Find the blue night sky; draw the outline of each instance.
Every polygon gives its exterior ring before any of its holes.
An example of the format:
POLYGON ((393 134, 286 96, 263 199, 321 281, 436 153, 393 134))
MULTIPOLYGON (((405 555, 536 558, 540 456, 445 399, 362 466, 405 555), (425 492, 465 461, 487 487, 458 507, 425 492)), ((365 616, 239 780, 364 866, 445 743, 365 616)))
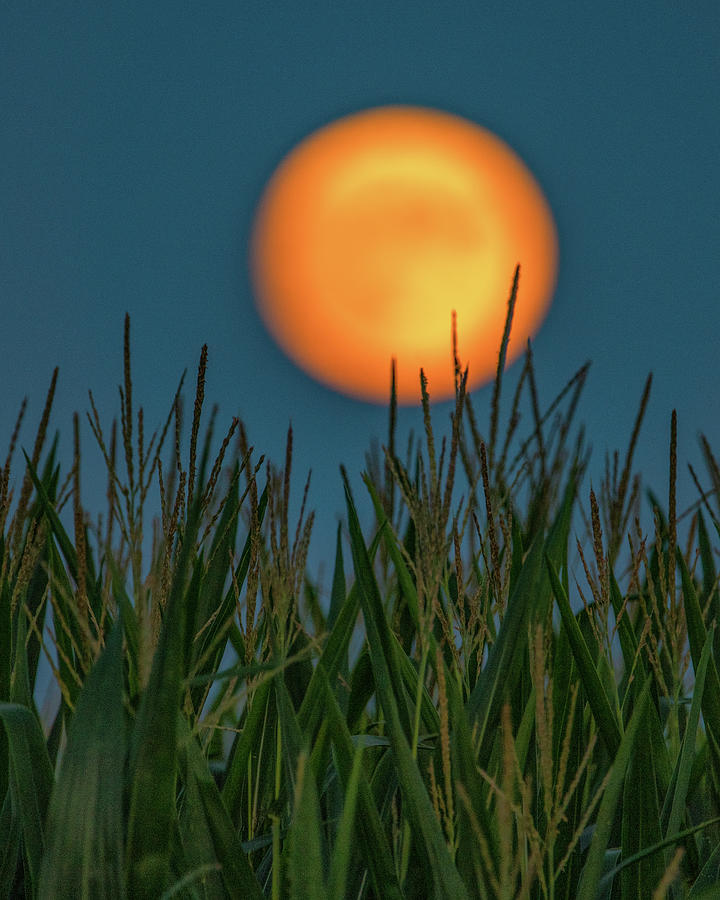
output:
MULTIPOLYGON (((106 427, 119 410, 124 313, 131 315, 135 402, 145 406, 146 431, 163 423, 183 368, 188 368, 185 411, 189 414, 201 345, 210 347, 206 402, 220 404, 218 433, 238 414, 256 449, 281 464, 289 420, 295 434, 294 495, 298 503, 307 471, 313 469, 309 502, 317 515, 310 570, 333 557, 336 522, 345 513, 339 464, 348 468, 358 500, 367 503, 359 477, 372 436, 386 440, 387 409, 340 396, 298 371, 268 336, 254 307, 248 271, 248 241, 253 213, 265 182, 282 157, 306 134, 343 114, 392 102, 434 107, 464 116, 497 133, 522 157, 543 188, 555 215, 560 241, 560 273, 553 306, 533 345, 543 408, 587 359, 593 362, 579 411, 593 449, 591 473, 597 488, 606 450, 625 452, 646 377, 652 370, 655 382, 636 457, 645 482, 666 498, 670 410, 679 414, 680 509, 696 499, 686 462, 705 475, 697 436, 702 431, 720 455, 718 368, 720 325, 720 5, 717 0, 583 3, 268 3, 5 3, 0 14, 0 286, 2 317, 0 457, 4 458, 18 407, 26 394, 30 403, 20 443, 30 450, 54 365, 61 369, 51 428, 60 430, 63 476, 71 461, 73 411, 86 412, 91 388, 106 427)), ((92 513, 102 508, 105 485, 101 459, 84 424, 83 501, 92 513)), ((490 386, 472 395, 482 423, 489 421, 490 386)), ((419 411, 401 410, 400 433, 422 429, 419 411)), ((436 407, 438 428, 446 430, 451 404, 436 407)), ((522 363, 509 368, 506 406, 522 363)))

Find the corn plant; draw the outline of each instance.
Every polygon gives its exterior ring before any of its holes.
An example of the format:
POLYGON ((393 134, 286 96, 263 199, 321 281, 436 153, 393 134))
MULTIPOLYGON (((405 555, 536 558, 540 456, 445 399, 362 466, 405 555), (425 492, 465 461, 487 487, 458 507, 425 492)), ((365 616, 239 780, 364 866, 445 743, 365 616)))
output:
POLYGON ((11 477, 25 406, 21 410, 0 480, 0 896, 36 898, 442 898, 539 899, 720 897, 720 650, 717 558, 719 466, 706 440, 701 441, 709 480, 686 515, 676 510, 677 416, 671 415, 667 506, 650 493, 651 533, 641 530, 641 490, 632 460, 651 385, 648 380, 624 462, 609 459, 599 492, 583 487, 589 456, 574 420, 588 369, 585 365, 543 411, 529 346, 504 435, 500 429, 503 371, 517 289, 515 277, 486 432, 465 388, 467 375, 455 351, 456 394, 447 437, 435 440, 427 381, 421 372, 422 440, 412 440, 404 457, 397 451, 395 392, 391 384, 387 445, 368 456, 363 501, 374 522, 364 533, 347 472, 339 472, 348 517, 337 533, 329 598, 309 577, 306 564, 313 523, 306 482, 298 522, 290 526, 292 431, 282 470, 255 456, 242 424, 235 418, 213 454, 215 411, 202 431, 207 348, 200 355, 187 458, 183 451, 182 380, 164 425, 146 441, 142 408, 135 410, 127 317, 119 425, 104 426, 90 394, 89 426, 108 473, 106 516, 94 526, 82 503, 79 417, 75 416, 73 465, 63 479, 55 441, 46 447, 56 370, 32 452, 24 454, 19 487, 11 477), (45 659, 59 693, 58 703, 41 706, 38 673, 45 659), (148 558, 145 507, 155 492, 160 498, 148 558), (532 410, 529 432, 521 437, 523 401, 532 410))

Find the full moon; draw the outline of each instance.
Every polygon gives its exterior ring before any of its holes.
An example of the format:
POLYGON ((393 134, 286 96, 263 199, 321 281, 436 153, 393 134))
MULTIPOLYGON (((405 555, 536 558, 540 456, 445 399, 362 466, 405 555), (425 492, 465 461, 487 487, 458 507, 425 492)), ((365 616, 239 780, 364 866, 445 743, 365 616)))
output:
POLYGON ((420 403, 419 369, 423 367, 432 399, 441 400, 455 395, 451 335, 452 311, 457 315, 458 353, 463 367, 469 365, 468 390, 490 381, 495 374, 515 266, 521 265, 519 286, 506 362, 517 358, 537 331, 548 310, 556 280, 558 250, 554 219, 543 193, 525 164, 501 139, 485 129, 456 115, 421 107, 386 106, 346 116, 308 135, 284 158, 267 183, 256 212, 250 244, 250 270, 259 313, 278 344, 306 373, 333 389, 361 400, 384 404, 389 400, 391 359, 397 359, 397 402, 407 405, 420 403))

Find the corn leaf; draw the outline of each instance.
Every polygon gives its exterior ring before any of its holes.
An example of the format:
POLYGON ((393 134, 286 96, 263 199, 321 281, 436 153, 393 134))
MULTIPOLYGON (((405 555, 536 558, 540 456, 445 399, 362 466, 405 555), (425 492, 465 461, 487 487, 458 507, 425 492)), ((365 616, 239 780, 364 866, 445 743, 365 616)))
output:
POLYGON ((43 861, 39 897, 46 898, 89 900, 93 898, 121 898, 125 896, 123 795, 126 748, 126 731, 122 698, 123 679, 122 626, 119 620, 113 628, 106 646, 83 685, 70 726, 58 778, 51 796, 48 817, 48 845, 43 861))

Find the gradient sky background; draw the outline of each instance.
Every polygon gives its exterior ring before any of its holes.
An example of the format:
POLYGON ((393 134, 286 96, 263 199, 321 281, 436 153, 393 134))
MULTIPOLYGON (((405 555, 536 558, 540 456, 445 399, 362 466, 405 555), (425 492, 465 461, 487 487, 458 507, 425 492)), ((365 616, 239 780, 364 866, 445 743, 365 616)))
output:
MULTIPOLYGON (((53 366, 61 367, 52 427, 60 430, 62 460, 70 465, 73 410, 86 411, 91 387, 106 425, 119 410, 124 312, 131 314, 135 401, 145 406, 146 432, 163 422, 183 368, 188 367, 186 410, 190 409, 200 347, 209 344, 208 403, 220 404, 219 425, 239 414, 256 449, 281 463, 289 419, 295 433, 294 494, 298 502, 309 466, 313 471, 309 505, 318 512, 310 568, 332 559, 336 522, 345 510, 338 464, 346 464, 359 499, 366 503, 359 477, 372 435, 385 440, 387 411, 335 394, 301 373, 272 342, 255 311, 248 275, 247 248, 253 212, 265 182, 282 157, 309 132, 346 113, 388 103, 418 104, 458 113, 492 130, 514 148, 538 179, 554 211, 560 239, 560 272, 554 304, 533 345, 543 408, 587 359, 594 361, 579 411, 593 448, 591 472, 597 487, 605 451, 626 450, 645 379, 653 370, 654 386, 636 457, 645 482, 666 498, 670 412, 679 410, 680 508, 696 499, 686 462, 704 473, 697 435, 703 431, 720 454, 720 176, 720 4, 715 0, 637 2, 446 4, 412 3, 64 3, 4 3, 0 18, 0 299, 2 314, 0 457, 4 457, 19 405, 26 394, 30 404, 20 442, 30 451, 53 366)), ((103 466, 86 424, 83 433, 83 501, 94 512, 104 505, 103 466)), ((409 408, 400 415, 400 434, 422 426, 420 412, 409 408)), ((475 392, 475 410, 488 422, 490 387, 475 392)), ((437 425, 445 430, 451 404, 436 408, 437 425)), ((509 369, 507 399, 522 366, 509 369)))

